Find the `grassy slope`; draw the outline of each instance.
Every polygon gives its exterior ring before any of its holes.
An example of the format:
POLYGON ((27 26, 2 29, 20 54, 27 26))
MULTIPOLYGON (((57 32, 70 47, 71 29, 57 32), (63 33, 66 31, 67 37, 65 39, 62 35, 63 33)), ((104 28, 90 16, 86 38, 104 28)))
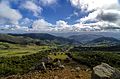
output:
POLYGON ((0 49, 1 47, 0 52, 0 56, 16 56, 29 55, 37 52, 43 50, 50 49, 50 47, 48 46, 44 46, 30 45, 25 45, 13 44, 0 42, 0 49), (7 47, 6 48, 6 46, 7 46, 7 47))
POLYGON ((65 53, 59 52, 57 52, 59 53, 55 55, 53 54, 49 54, 48 56, 54 60, 55 59, 59 59, 63 60, 67 58, 68 57, 65 53))
POLYGON ((44 46, 39 46, 32 44, 34 45, 25 45, 13 44, 0 42, 0 76, 10 75, 12 74, 25 73, 30 71, 32 67, 33 67, 38 63, 40 63, 41 58, 47 56, 47 51, 51 50, 54 47, 44 46))
POLYGON ((93 67, 102 63, 103 62, 108 64, 114 67, 119 68, 120 68, 120 64, 119 66, 120 62, 120 55, 114 52, 110 53, 112 52, 102 52, 104 51, 100 52, 101 51, 97 52, 86 52, 82 51, 84 52, 80 51, 82 52, 76 52, 75 54, 75 51, 72 55, 74 56, 72 57, 76 59, 75 60, 82 64, 87 65, 91 67, 93 67))

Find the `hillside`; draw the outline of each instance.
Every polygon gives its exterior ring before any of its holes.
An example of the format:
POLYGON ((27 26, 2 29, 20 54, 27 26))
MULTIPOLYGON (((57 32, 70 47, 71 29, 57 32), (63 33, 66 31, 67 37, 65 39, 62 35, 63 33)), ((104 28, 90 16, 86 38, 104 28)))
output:
POLYGON ((101 37, 99 38, 98 38, 86 43, 87 46, 115 46, 120 44, 120 40, 116 39, 112 37, 101 37))
POLYGON ((91 41, 98 38, 103 37, 102 35, 89 34, 83 34, 81 35, 74 35, 67 37, 70 39, 74 39, 72 40, 78 41, 82 43, 87 43, 85 42, 91 41))
POLYGON ((0 42, 5 42, 15 44, 21 44, 24 45, 29 44, 33 43, 31 44, 41 45, 45 44, 43 41, 35 39, 33 39, 29 37, 18 36, 14 36, 6 34, 0 34, 0 42))
POLYGON ((25 34, 11 34, 9 35, 18 36, 29 37, 33 39, 46 40, 54 43, 61 44, 82 44, 79 42, 74 40, 61 37, 59 37, 45 33, 27 33, 25 34))

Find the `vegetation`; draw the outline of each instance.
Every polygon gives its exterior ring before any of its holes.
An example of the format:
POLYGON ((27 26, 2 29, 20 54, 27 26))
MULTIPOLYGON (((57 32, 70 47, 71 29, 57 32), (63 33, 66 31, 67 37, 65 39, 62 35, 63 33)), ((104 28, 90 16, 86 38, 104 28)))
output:
POLYGON ((91 42, 87 45, 81 45, 81 43, 70 39, 59 37, 47 34, 12 34, 8 35, 4 34, 0 34, 0 76, 5 76, 15 74, 24 74, 35 69, 35 67, 39 65, 43 61, 50 57, 50 59, 55 60, 51 63, 46 63, 49 64, 54 64, 54 61, 59 59, 64 61, 60 63, 64 64, 66 66, 70 65, 75 62, 79 62, 76 64, 80 64, 90 66, 88 67, 92 68, 97 65, 102 63, 103 62, 108 64, 114 67, 120 68, 120 45, 115 43, 119 42, 120 41, 112 38, 103 38, 97 39, 91 42), (109 44, 111 45, 105 44, 104 46, 104 42, 106 43, 110 43, 106 41, 103 40, 108 40, 113 43, 109 44), (93 46, 91 47, 90 45, 99 44, 98 43, 101 45, 97 46, 93 46), (67 64, 68 59, 70 62, 71 58, 73 60, 72 62, 68 63, 67 64), (112 42, 113 40, 115 42, 112 42), (79 45, 79 46, 76 45, 80 44, 79 45), (70 58, 68 58, 69 56, 70 58))
POLYGON ((0 34, 0 42, 5 42, 15 44, 20 44, 24 45, 32 43, 33 44, 41 44, 41 41, 33 39, 28 37, 24 37, 22 36, 18 37, 10 35, 4 34, 0 34))
POLYGON ((42 50, 36 53, 31 54, 27 55, 15 56, 1 56, 0 59, 0 75, 2 76, 14 74, 18 74, 18 73, 22 74, 28 72, 34 67, 38 64, 41 63, 41 59, 44 57, 47 57, 50 51, 51 52, 55 52, 56 51, 55 48, 51 48, 51 49, 42 50))
POLYGON ((59 52, 57 53, 56 53, 48 55, 48 56, 54 60, 55 59, 59 59, 63 60, 67 58, 67 55, 64 53, 59 52))
POLYGON ((86 65, 92 68, 97 65, 101 64, 102 62, 107 63, 112 66, 118 68, 120 68, 120 55, 119 54, 115 52, 111 52, 99 51, 93 51, 87 52, 89 51, 85 52, 87 51, 83 51, 79 52, 74 52, 70 54, 67 55, 73 59, 73 60, 85 65, 86 65))
POLYGON ((46 50, 50 49, 50 47, 48 46, 39 46, 32 44, 34 45, 25 45, 13 44, 0 42, 0 56, 17 56, 28 55, 33 54, 37 52, 43 50, 41 51, 46 50))
MULTIPOLYGON (((29 33, 25 34, 11 34, 9 35, 15 36, 19 36, 28 37, 34 39, 38 39, 42 41, 46 41, 45 40, 49 41, 49 43, 53 45, 54 44, 61 45, 59 44, 64 44, 64 45, 68 44, 73 45, 78 44, 82 44, 79 42, 71 39, 60 37, 59 37, 45 33, 29 33)), ((46 44, 47 44, 47 43, 46 42, 46 44)))
POLYGON ((70 52, 74 52, 77 51, 75 52, 86 51, 86 52, 93 51, 120 51, 120 45, 115 45, 117 46, 99 46, 101 47, 95 46, 96 47, 92 46, 94 47, 86 46, 79 46, 75 47, 72 49, 70 49, 70 52))

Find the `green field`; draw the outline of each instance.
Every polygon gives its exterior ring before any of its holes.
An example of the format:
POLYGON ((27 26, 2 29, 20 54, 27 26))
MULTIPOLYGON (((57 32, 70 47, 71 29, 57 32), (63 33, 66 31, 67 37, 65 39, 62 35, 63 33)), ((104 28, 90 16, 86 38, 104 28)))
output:
POLYGON ((52 47, 47 46, 43 46, 31 45, 24 45, 14 44, 4 43, 0 42, 0 49, 1 47, 0 52, 0 56, 17 56, 28 55, 33 54, 42 50, 43 52, 43 50, 47 50, 51 48, 52 47))
POLYGON ((92 68, 97 65, 103 63, 101 62, 108 63, 110 65, 119 69, 120 67, 120 56, 119 51, 89 51, 85 51, 75 50, 77 49, 71 51, 68 49, 72 49, 71 47, 61 46, 62 47, 55 45, 57 46, 53 46, 41 45, 41 46, 33 44, 26 45, 14 44, 0 42, 0 77, 2 76, 6 76, 16 74, 24 74, 29 72, 35 69, 31 69, 34 68, 39 64, 41 63, 41 59, 47 57, 49 57, 53 59, 59 59, 64 60, 69 57, 73 60, 79 63, 90 67, 91 68, 92 68), (72 56, 71 58, 69 55, 69 54, 72 56), (69 51, 70 53, 68 53, 69 51))
POLYGON ((54 59, 59 59, 63 60, 67 58, 68 56, 64 53, 59 52, 59 54, 57 51, 56 55, 54 54, 47 55, 51 58, 54 59))

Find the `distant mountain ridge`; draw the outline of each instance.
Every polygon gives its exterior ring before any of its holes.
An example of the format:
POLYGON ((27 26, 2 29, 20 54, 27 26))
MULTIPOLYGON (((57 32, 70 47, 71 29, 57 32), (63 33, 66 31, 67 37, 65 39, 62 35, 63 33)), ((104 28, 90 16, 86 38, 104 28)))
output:
POLYGON ((0 34, 0 42, 5 42, 17 44, 29 44, 44 45, 51 45, 55 44, 60 45, 76 45, 91 46, 109 46, 120 45, 120 40, 117 39, 112 37, 107 37, 100 35, 93 35, 89 34, 85 35, 74 35, 67 38, 55 36, 50 34, 44 33, 26 33, 24 34, 0 34))
POLYGON ((6 42, 16 44, 26 44, 35 43, 33 44, 39 43, 40 44, 41 43, 42 45, 42 42, 38 40, 33 39, 29 37, 18 36, 14 36, 6 34, 0 34, 0 42, 6 42))
POLYGON ((104 36, 100 35, 90 34, 83 34, 81 35, 74 35, 67 37, 70 39, 74 39, 72 40, 78 41, 82 43, 86 43, 93 40, 104 36))
POLYGON ((27 33, 25 34, 10 34, 8 35, 18 36, 29 37, 33 39, 46 40, 56 43, 61 44, 82 44, 80 42, 70 39, 62 37, 58 37, 47 33, 27 33))
POLYGON ((120 45, 120 40, 117 39, 112 37, 101 37, 96 39, 95 39, 86 43, 87 46, 113 46, 120 45))

